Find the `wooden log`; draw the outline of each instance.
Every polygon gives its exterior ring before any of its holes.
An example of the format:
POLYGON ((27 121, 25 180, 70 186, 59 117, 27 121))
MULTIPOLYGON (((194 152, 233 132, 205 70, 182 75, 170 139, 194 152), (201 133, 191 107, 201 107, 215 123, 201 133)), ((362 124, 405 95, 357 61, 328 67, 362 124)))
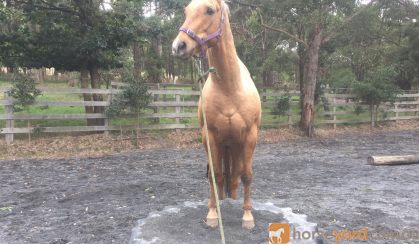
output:
POLYGON ((370 164, 379 166, 380 165, 396 165, 415 164, 419 164, 419 155, 404 155, 402 156, 369 156, 368 159, 368 163, 370 164))

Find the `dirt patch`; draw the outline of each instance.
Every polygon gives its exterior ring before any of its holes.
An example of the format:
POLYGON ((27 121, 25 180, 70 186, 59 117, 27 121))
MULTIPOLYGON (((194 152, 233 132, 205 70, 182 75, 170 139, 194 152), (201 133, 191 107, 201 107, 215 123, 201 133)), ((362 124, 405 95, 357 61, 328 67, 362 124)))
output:
POLYGON ((372 128, 367 124, 360 124, 356 126, 340 126, 336 128, 336 130, 328 128, 320 128, 316 129, 316 136, 322 138, 331 138, 339 135, 356 133, 363 134, 372 134, 379 133, 392 132, 410 130, 419 130, 419 120, 406 120, 404 121, 394 122, 390 122, 380 123, 376 128, 372 128))
MULTIPOLYGON (((166 149, 138 150, 112 156, 92 158, 74 158, 62 160, 28 160, 0 161, 0 243, 127 243, 140 220, 147 218, 151 212, 162 211, 169 206, 179 206, 187 202, 202 202, 209 196, 204 151, 201 147, 197 149, 166 149)), ((419 165, 411 165, 387 167, 377 167, 366 164, 367 155, 393 155, 418 153, 419 131, 410 131, 362 134, 346 134, 327 139, 312 138, 274 144, 258 144, 254 159, 253 200, 259 204, 270 202, 281 208, 291 208, 293 213, 307 215, 307 222, 316 223, 320 231, 369 228, 369 233, 383 233, 419 230, 419 165)), ((257 229, 244 233, 240 225, 241 203, 234 205, 223 205, 222 210, 226 212, 227 237, 237 239, 235 243, 256 243, 267 238, 267 226, 269 222, 282 222, 285 216, 270 215, 261 210, 254 211, 257 229)), ((217 230, 209 230, 201 224, 205 216, 205 205, 189 211, 181 210, 184 221, 170 217, 174 227, 172 235, 161 228, 159 237, 171 237, 171 243, 184 243, 186 234, 191 243, 207 243, 204 238, 210 235, 216 241, 219 235, 217 230)), ((419 243, 419 240, 391 240, 371 241, 365 243, 419 243)), ((144 229, 143 237, 148 239, 160 232, 148 225, 144 229)))
POLYGON ((8 145, 3 141, 0 142, 0 159, 7 160, 30 159, 49 159, 80 158, 106 156, 138 149, 177 148, 191 148, 198 147, 199 134, 198 130, 178 131, 153 133, 149 132, 140 134, 138 142, 132 135, 116 135, 106 136, 102 134, 81 135, 73 136, 56 136, 36 139, 29 142, 23 139, 19 140, 15 140, 12 144, 8 145))
MULTIPOLYGON (((34 139, 31 143, 24 139, 16 140, 12 145, 6 145, 4 140, 0 140, 0 160, 37 159, 58 159, 74 157, 78 158, 106 156, 138 149, 178 148, 176 149, 193 148, 201 148, 201 135, 199 130, 173 130, 175 131, 146 132, 142 133, 137 143, 135 139, 130 139, 130 135, 118 136, 120 135, 106 136, 97 134, 95 135, 61 136, 34 139)), ((364 125, 343 127, 339 127, 335 130, 332 128, 316 128, 316 138, 322 139, 335 137, 341 135, 354 133, 365 134, 370 134, 394 131, 419 130, 419 121, 413 120, 396 123, 391 122, 383 124, 376 128, 371 129, 369 125, 364 125)), ((274 143, 298 140, 304 138, 300 130, 293 128, 282 128, 278 129, 264 129, 260 131, 259 139, 260 143, 274 143)))

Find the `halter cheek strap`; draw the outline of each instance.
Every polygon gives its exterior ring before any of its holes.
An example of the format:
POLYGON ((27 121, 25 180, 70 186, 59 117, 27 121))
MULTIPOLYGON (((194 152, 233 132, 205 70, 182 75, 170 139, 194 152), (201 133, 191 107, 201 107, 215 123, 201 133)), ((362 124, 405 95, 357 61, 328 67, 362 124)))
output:
POLYGON ((200 54, 200 58, 206 57, 205 56, 205 52, 204 45, 208 42, 214 39, 221 37, 222 35, 224 24, 225 18, 223 8, 221 8, 221 19, 220 24, 217 31, 207 36, 202 38, 200 37, 190 29, 188 28, 183 27, 178 30, 185 33, 189 36, 189 37, 196 41, 200 47, 201 51, 200 54))

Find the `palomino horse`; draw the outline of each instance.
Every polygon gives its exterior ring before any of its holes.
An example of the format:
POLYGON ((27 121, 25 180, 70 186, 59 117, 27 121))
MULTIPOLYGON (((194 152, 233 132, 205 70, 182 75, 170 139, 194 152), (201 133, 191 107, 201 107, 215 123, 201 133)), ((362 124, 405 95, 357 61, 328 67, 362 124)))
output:
MULTIPOLYGON (((248 70, 238 57, 236 51, 228 15, 228 6, 221 0, 193 0, 185 9, 186 19, 178 35, 174 41, 172 47, 174 55, 185 59, 198 55, 203 56, 207 53, 210 67, 214 67, 216 72, 210 74, 203 88, 203 96, 205 100, 207 122, 214 169, 217 181, 218 189, 224 189, 227 196, 237 199, 237 188, 242 180, 244 187, 244 202, 243 228, 250 229, 254 227, 254 219, 252 214, 251 191, 251 186, 253 174, 252 167, 252 159, 257 140, 258 130, 261 119, 261 106, 260 97, 248 70)), ((207 224, 212 227, 217 227, 218 219, 213 185, 210 179, 211 190, 208 206, 207 224)), ((198 109, 198 115, 202 131, 203 144, 207 150, 205 128, 203 128, 203 118, 200 101, 198 109)), ((219 190, 220 200, 224 197, 223 190, 219 190)))

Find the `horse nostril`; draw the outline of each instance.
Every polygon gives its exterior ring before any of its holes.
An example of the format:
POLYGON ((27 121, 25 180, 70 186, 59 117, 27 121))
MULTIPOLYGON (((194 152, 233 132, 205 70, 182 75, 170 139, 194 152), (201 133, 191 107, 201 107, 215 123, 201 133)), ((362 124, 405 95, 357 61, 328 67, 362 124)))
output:
POLYGON ((186 50, 187 46, 185 42, 181 42, 178 47, 178 50, 186 50))

